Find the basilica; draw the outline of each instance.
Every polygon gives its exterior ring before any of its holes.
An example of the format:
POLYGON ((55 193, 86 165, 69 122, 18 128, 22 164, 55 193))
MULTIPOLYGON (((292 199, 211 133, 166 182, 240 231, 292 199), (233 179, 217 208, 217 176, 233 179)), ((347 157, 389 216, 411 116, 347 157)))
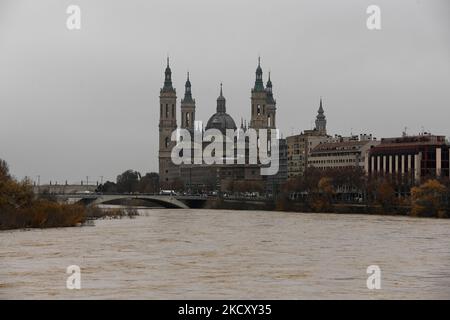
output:
MULTIPOLYGON (((161 188, 172 189, 181 184, 184 189, 200 191, 215 191, 227 189, 229 185, 239 181, 259 185, 259 189, 264 189, 269 180, 273 182, 274 177, 268 178, 260 175, 260 164, 217 164, 213 165, 199 164, 189 164, 175 165, 171 158, 171 152, 177 142, 171 140, 172 132, 178 128, 177 121, 177 95, 172 83, 172 72, 167 58, 164 85, 160 92, 159 148, 159 171, 161 188)), ((249 123, 241 121, 240 128, 244 130, 251 128, 257 130, 266 128, 269 133, 276 128, 276 101, 273 95, 270 73, 266 85, 264 85, 260 59, 258 59, 255 82, 251 90, 250 119, 249 123)), ((207 121, 205 128, 196 128, 196 120, 195 116, 196 108, 195 100, 192 95, 191 84, 188 72, 185 88, 184 96, 180 103, 181 115, 180 128, 188 130, 193 134, 195 130, 203 130, 216 129, 225 134, 227 129, 237 130, 236 121, 226 112, 226 102, 221 84, 215 113, 207 121)), ((283 179, 288 176, 283 167, 276 177, 283 179)), ((279 149, 283 152, 283 144, 279 149)))

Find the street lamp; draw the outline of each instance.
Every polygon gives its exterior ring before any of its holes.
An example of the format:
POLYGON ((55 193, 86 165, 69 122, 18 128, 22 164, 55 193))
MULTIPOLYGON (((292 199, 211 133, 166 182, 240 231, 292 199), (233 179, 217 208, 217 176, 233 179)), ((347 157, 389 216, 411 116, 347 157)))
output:
POLYGON ((40 194, 40 175, 37 175, 38 185, 37 184, 38 190, 38 194, 40 194))

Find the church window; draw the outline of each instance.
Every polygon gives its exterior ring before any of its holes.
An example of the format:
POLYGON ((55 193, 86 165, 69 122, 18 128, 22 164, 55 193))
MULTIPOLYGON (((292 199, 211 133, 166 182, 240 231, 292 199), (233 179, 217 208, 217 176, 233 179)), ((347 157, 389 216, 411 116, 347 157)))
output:
POLYGON ((165 117, 168 118, 169 116, 168 104, 166 104, 165 117))
POLYGON ((261 107, 258 103, 257 108, 257 114, 258 116, 261 115, 261 107))
POLYGON ((172 118, 175 117, 175 106, 176 105, 172 104, 172 118))
POLYGON ((165 148, 168 148, 169 144, 169 139, 167 136, 165 139, 165 148))
POLYGON ((190 113, 186 113, 186 127, 189 127, 190 125, 190 113))

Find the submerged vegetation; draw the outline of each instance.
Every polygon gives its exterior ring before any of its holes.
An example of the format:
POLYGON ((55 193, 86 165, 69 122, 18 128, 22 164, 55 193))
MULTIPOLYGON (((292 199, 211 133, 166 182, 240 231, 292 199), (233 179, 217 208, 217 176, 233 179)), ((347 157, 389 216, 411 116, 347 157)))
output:
POLYGON ((63 227, 70 227, 82 225, 89 221, 96 219, 107 217, 118 218, 128 217, 132 218, 138 214, 136 209, 128 208, 101 209, 97 207, 86 207, 80 204, 67 204, 59 203, 50 197, 46 197, 38 198, 33 192, 31 183, 28 180, 18 181, 11 176, 9 172, 9 168, 6 162, 0 159, 0 230, 24 228, 40 228, 63 227))
POLYGON ((423 184, 417 187, 413 187, 411 190, 411 199, 412 205, 411 214, 414 216, 437 217, 442 218, 448 217, 449 210, 448 205, 448 195, 449 191, 445 186, 438 181, 433 179, 427 181, 423 184))
POLYGON ((112 208, 100 208, 97 206, 91 206, 86 209, 86 216, 88 220, 102 219, 104 218, 119 219, 127 217, 132 219, 139 215, 138 210, 134 208, 130 207, 120 208, 122 207, 112 208))
POLYGON ((10 175, 8 165, 4 160, 0 160, 0 229, 27 228, 69 227, 79 225, 86 221, 86 207, 74 204, 61 204, 45 199, 36 198, 29 180, 18 181, 10 175))

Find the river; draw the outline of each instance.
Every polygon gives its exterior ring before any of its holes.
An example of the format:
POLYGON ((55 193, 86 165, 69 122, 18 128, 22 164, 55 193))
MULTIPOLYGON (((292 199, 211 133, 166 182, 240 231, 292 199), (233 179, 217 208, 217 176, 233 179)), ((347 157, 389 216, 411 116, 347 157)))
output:
POLYGON ((417 218, 361 215, 308 214, 260 211, 150 209, 141 211, 136 219, 98 220, 94 226, 68 228, 0 231, 0 299, 235 299, 450 299, 450 220, 424 219, 417 218), (66 289, 66 267, 77 264, 81 270, 81 289, 66 289), (371 265, 378 265, 381 271, 381 289, 369 290, 366 284, 367 277, 366 268, 371 265))

